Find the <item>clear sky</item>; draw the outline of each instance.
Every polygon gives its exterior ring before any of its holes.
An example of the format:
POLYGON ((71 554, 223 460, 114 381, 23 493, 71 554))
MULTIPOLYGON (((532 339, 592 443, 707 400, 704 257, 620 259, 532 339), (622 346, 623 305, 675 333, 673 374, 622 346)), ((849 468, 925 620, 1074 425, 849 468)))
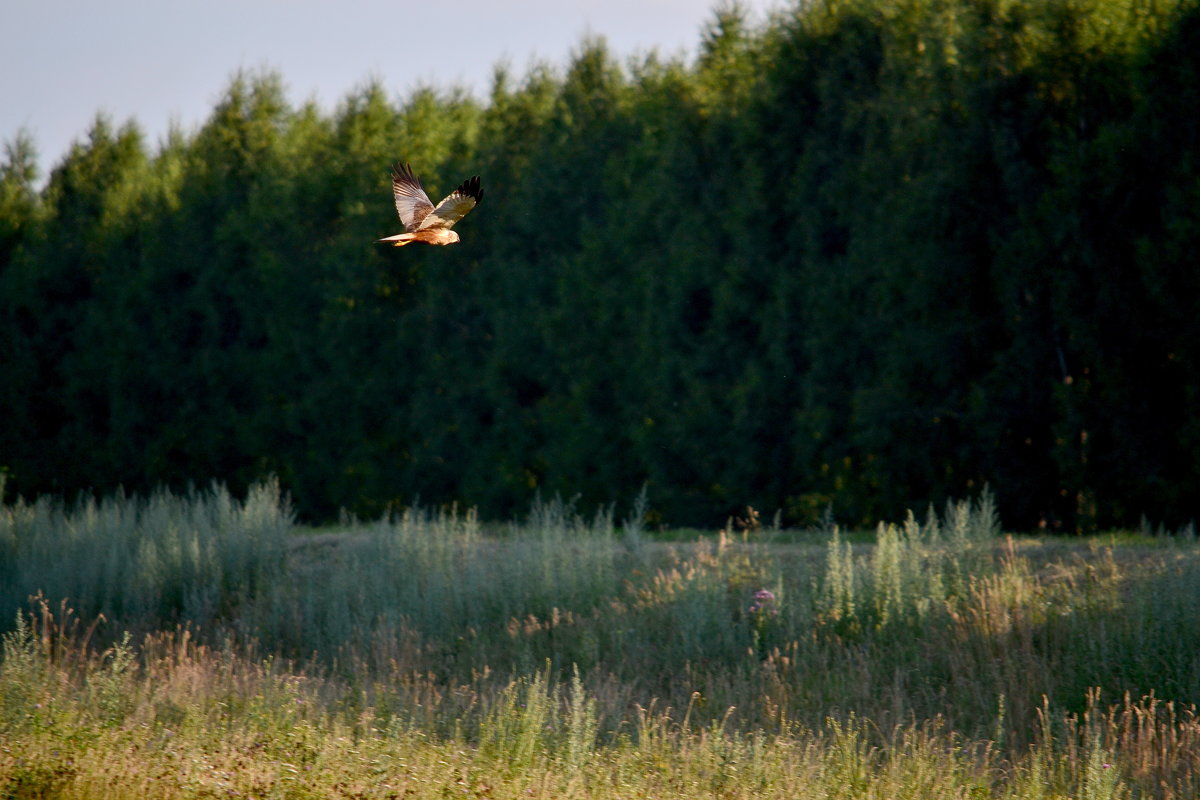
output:
MULTIPOLYGON (((433 0, 418 3, 411 0, 0 0, 0 141, 10 142, 22 127, 33 135, 40 156, 41 178, 66 153, 72 141, 83 138, 99 110, 107 112, 117 125, 135 118, 154 149, 174 121, 190 132, 204 122, 238 68, 278 70, 294 105, 313 99, 330 111, 347 93, 376 77, 399 99, 418 85, 463 85, 484 98, 496 63, 507 61, 519 77, 535 59, 562 66, 585 35, 603 36, 619 58, 654 49, 665 55, 694 54, 704 24, 712 19, 719 0, 433 0)), ((784 0, 741 0, 756 22, 784 0)))

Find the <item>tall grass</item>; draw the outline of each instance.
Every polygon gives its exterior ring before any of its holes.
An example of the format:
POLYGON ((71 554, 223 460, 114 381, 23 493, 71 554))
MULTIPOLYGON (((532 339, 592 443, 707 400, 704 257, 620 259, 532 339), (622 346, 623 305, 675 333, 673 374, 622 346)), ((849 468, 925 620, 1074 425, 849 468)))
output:
MULTIPOLYGON (((634 524, 618 530, 610 511, 585 520, 561 501, 539 504, 521 524, 485 527, 472 512, 419 510, 321 533, 298 530, 277 487, 266 483, 240 502, 218 488, 202 493, 89 501, 74 507, 43 500, 6 505, 0 515, 4 615, 11 620, 41 593, 5 640, 0 675, 0 726, 36 769, 19 780, 85 795, 78 758, 67 776, 50 756, 61 732, 114 747, 140 740, 159 770, 176 743, 261 765, 260 752, 317 773, 387 797, 350 748, 413 764, 438 752, 479 796, 507 796, 510 787, 559 796, 725 795, 972 796, 1192 796, 1200 786, 1200 741, 1193 704, 1200 699, 1200 551, 1192 538, 1069 541, 1004 538, 987 495, 868 533, 743 531, 664 545, 634 524), (212 740, 212 730, 228 733, 229 746, 212 740)), ((428 785, 408 785, 417 794, 453 784, 451 775, 429 765, 428 785)), ((289 778, 277 771, 238 778, 241 793, 260 779, 278 788, 289 778)), ((179 793, 219 792, 207 777, 179 793)), ((0 760, 10 796, 17 766, 0 760)))
POLYGON ((262 594, 268 582, 277 578, 294 518, 275 481, 254 485, 244 500, 237 500, 221 485, 179 497, 163 490, 145 499, 120 495, 100 500, 88 497, 73 506, 57 499, 20 500, 0 508, 0 608, 7 609, 5 620, 32 595, 39 592, 56 600, 67 599, 83 617, 105 616, 115 627, 145 628, 185 621, 201 625, 232 617, 245 602, 262 594))
MULTIPOLYGON (((352 545, 339 549, 334 559, 314 561, 304 551, 296 554, 297 569, 307 579, 273 586, 247 618, 254 633, 271 647, 300 656, 316 651, 334 655, 349 649, 356 653, 399 658, 392 643, 429 642, 444 669, 456 665, 463 671, 486 666, 489 653, 510 637, 509 628, 553 628, 575 614, 589 613, 621 587, 618 565, 623 550, 615 543, 611 517, 602 513, 589 522, 574 514, 566 504, 556 501, 535 506, 527 524, 508 526, 485 538, 474 512, 407 510, 402 515, 369 524, 349 523, 342 533, 352 545)), ((540 656, 523 666, 532 668, 542 661, 540 656)))
POLYGON ((964 501, 948 503, 941 519, 930 509, 923 525, 910 510, 902 526, 880 522, 869 558, 854 559, 850 545, 842 541, 836 526, 829 544, 820 612, 848 628, 878 628, 901 624, 918 624, 953 600, 966 596, 971 581, 989 573, 993 568, 992 551, 1001 529, 991 494, 986 491, 973 503, 964 501))
POLYGON ((485 711, 461 720, 450 735, 433 736, 407 719, 379 716, 374 708, 349 702, 355 690, 308 670, 298 670, 271 659, 250 659, 199 644, 184 631, 149 635, 135 651, 122 643, 97 653, 62 631, 80 628, 42 613, 4 635, 0 678, 0 795, 11 798, 346 797, 630 798, 635 797, 846 798, 1054 798, 1195 797, 1200 788, 1200 721, 1193 708, 1151 698, 1105 705, 1094 691, 1080 714, 1042 710, 1031 745, 1008 753, 992 740, 969 740, 938 718, 884 727, 860 716, 828 717, 813 727, 793 725, 786 732, 738 731, 721 719, 697 721, 698 697, 676 714, 655 705, 639 706, 626 729, 610 737, 599 737, 595 714, 597 699, 578 676, 559 682, 545 669, 499 686, 479 700, 485 711))

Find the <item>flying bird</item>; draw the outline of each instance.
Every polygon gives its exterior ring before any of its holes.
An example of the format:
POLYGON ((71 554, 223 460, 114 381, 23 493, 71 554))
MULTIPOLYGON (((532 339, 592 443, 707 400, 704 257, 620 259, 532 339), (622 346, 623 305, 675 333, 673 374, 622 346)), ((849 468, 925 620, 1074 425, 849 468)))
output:
POLYGON ((391 242, 398 247, 415 242, 421 242, 433 245, 449 245, 460 241, 460 237, 451 227, 482 201, 483 194, 478 176, 472 176, 435 206, 430 200, 419 180, 407 163, 392 166, 392 182, 396 210, 405 229, 404 233, 379 239, 378 242, 391 242))

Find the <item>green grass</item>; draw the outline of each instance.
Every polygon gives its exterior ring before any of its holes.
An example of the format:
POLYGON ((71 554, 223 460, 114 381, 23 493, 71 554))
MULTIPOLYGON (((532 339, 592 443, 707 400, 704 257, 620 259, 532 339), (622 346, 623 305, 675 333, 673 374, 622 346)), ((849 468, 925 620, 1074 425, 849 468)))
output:
POLYGON ((485 527, 471 512, 414 510, 378 521, 313 532, 296 526, 276 486, 266 483, 239 502, 223 490, 66 504, 43 500, 0 507, 0 610, 10 621, 0 664, 0 797, 1014 797, 1194 797, 1200 790, 1200 728, 1192 705, 1200 695, 1200 549, 1192 538, 1126 533, 1088 539, 1004 537, 988 497, 866 532, 780 531, 751 518, 690 540, 659 541, 631 516, 618 526, 611 511, 585 520, 562 502, 541 503, 521 523, 485 527))
POLYGON ((295 522, 276 481, 254 486, 241 502, 220 486, 179 496, 161 491, 146 499, 119 496, 98 500, 87 498, 73 506, 45 497, 31 503, 20 501, 0 508, 0 600, 8 620, 25 598, 39 591, 56 602, 65 597, 84 618, 104 617, 117 629, 147 629, 183 621, 205 626, 230 619, 240 605, 264 592, 266 583, 275 578, 295 522))

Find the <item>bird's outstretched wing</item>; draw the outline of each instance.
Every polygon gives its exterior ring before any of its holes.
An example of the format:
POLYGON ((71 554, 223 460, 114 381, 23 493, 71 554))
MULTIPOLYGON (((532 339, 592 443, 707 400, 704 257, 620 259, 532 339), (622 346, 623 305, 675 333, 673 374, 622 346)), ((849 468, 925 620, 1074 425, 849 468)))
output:
POLYGON ((430 211, 423 214, 423 218, 418 224, 418 229, 444 228, 449 229, 477 205, 483 199, 479 176, 473 176, 461 184, 456 190, 439 202, 437 206, 430 211))
POLYGON ((412 232, 424 226, 422 224, 434 209, 433 204, 422 187, 421 183, 408 164, 396 163, 392 168, 392 180, 396 211, 407 232, 412 232))

